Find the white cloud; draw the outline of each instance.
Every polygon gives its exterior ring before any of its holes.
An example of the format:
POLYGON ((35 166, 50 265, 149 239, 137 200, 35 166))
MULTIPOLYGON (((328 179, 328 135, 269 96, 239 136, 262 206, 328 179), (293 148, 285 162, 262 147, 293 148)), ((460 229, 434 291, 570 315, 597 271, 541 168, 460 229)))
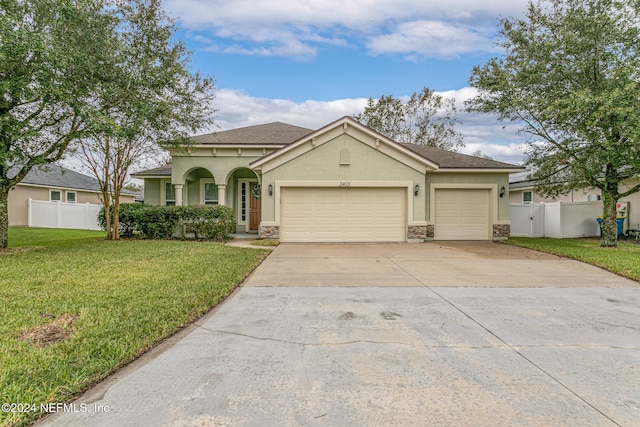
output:
POLYGON ((442 19, 481 23, 494 22, 499 15, 520 15, 527 4, 527 0, 497 0, 489 2, 479 2, 475 0, 450 0, 445 3, 420 0, 348 0, 301 0, 294 2, 287 0, 272 0, 268 2, 261 0, 238 0, 231 2, 227 0, 165 0, 165 7, 190 28, 200 28, 210 26, 227 27, 234 28, 240 23, 253 24, 265 27, 280 27, 284 25, 306 25, 319 28, 337 26, 365 31, 370 31, 382 22, 400 22, 416 19, 442 19))
POLYGON ((235 45, 225 46, 211 45, 203 50, 230 54, 237 54, 253 56, 281 56, 294 58, 298 60, 306 60, 314 58, 316 54, 316 49, 312 47, 294 40, 289 44, 273 46, 247 47, 237 44, 235 45))
POLYGON ((471 51, 486 51, 492 49, 490 41, 491 31, 500 15, 519 16, 526 7, 526 0, 500 0, 489 2, 478 2, 474 0, 451 0, 445 3, 420 0, 351 0, 347 2, 339 0, 301 0, 294 2, 287 0, 238 0, 233 2, 226 0, 165 0, 164 5, 170 13, 181 21, 181 25, 205 38, 217 37, 222 45, 227 38, 229 46, 217 47, 219 51, 243 43, 249 43, 250 47, 235 51, 250 55, 274 55, 308 59, 310 54, 315 55, 315 48, 323 44, 342 45, 355 43, 362 43, 368 46, 373 54, 398 53, 408 58, 430 57, 449 58, 471 51), (300 55, 300 48, 292 49, 297 44, 305 45, 304 53, 300 55))
POLYGON ((278 121, 305 127, 316 129, 342 117, 355 114, 363 110, 367 100, 363 98, 335 100, 331 101, 319 101, 311 100, 300 102, 282 99, 272 99, 251 97, 240 91, 225 89, 216 91, 216 106, 220 111, 216 118, 216 123, 222 131, 239 127, 278 121))
POLYGON ((467 141, 465 148, 460 151, 464 154, 472 154, 479 150, 480 150, 482 154, 488 155, 495 160, 516 164, 521 164, 524 158, 525 150, 526 146, 523 144, 519 144, 513 143, 505 145, 490 143, 468 143, 467 141))
MULTIPOLYGON (((282 99, 271 99, 251 97, 240 91, 225 89, 216 91, 216 106, 220 111, 216 118, 217 128, 210 131, 232 129, 240 127, 279 121, 312 129, 317 129, 340 118, 362 112, 367 102, 366 98, 345 99, 326 101, 311 100, 300 102, 282 99)), ((517 135, 518 125, 509 123, 501 123, 491 116, 467 113, 461 110, 460 115, 463 124, 460 129, 465 137, 466 146, 462 153, 470 154, 479 150, 497 160, 512 163, 520 163, 524 156, 523 136, 517 135)), ((457 105, 463 105, 463 101, 475 95, 475 90, 471 88, 465 88, 454 91, 441 92, 442 96, 455 97, 457 105)))
POLYGON ((450 59, 466 53, 482 51, 493 51, 492 42, 493 36, 490 30, 480 31, 441 21, 433 21, 422 20, 402 23, 391 33, 373 37, 367 45, 372 54, 404 54, 409 59, 416 57, 432 57, 442 59, 450 59))

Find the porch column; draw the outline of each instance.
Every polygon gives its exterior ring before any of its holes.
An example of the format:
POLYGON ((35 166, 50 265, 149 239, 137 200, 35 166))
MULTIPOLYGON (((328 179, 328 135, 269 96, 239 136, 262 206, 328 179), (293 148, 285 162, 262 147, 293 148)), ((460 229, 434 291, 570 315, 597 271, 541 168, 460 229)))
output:
POLYGON ((227 206, 226 205, 226 184, 218 184, 218 201, 219 205, 227 206))
POLYGON ((182 206, 183 204, 183 189, 184 185, 182 184, 174 184, 175 192, 175 205, 178 206, 182 206))

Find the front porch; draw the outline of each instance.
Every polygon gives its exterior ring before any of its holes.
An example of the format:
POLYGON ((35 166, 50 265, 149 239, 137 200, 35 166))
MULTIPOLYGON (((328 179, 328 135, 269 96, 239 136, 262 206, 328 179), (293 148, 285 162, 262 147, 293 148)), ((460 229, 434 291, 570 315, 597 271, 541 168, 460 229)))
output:
POLYGON ((236 215, 236 231, 242 233, 257 233, 260 222, 261 208, 261 196, 259 176, 249 168, 238 168, 224 175, 203 167, 197 167, 189 170, 178 180, 173 177, 162 184, 164 196, 162 204, 179 206, 186 205, 222 205, 231 207, 236 215))

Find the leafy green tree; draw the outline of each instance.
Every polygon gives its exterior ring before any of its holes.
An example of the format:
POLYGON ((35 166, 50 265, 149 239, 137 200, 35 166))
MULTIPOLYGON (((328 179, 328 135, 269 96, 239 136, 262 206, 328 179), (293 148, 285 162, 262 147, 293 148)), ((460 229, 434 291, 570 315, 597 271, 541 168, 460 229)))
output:
POLYGON ((130 0, 120 2, 114 14, 118 22, 117 44, 111 49, 109 60, 113 65, 108 76, 92 91, 92 97, 99 106, 101 114, 93 124, 89 136, 78 141, 79 157, 91 170, 100 183, 102 198, 106 211, 107 239, 119 240, 118 214, 121 192, 126 183, 130 168, 137 164, 159 156, 164 148, 187 143, 188 136, 203 127, 211 125, 215 110, 211 108, 213 97, 213 80, 189 71, 190 55, 183 44, 172 40, 175 30, 174 24, 162 9, 160 0, 130 0))
POLYGON ((462 134, 454 127, 460 123, 456 116, 457 112, 454 99, 444 98, 425 86, 421 92, 414 92, 406 102, 391 95, 384 95, 377 99, 369 98, 364 112, 353 116, 354 119, 388 137, 396 141, 430 146, 455 151, 464 147, 462 134))
POLYGON ((86 124, 98 110, 90 97, 93 88, 104 78, 106 58, 113 43, 116 23, 111 14, 105 12, 102 0, 0 0, 0 249, 8 246, 8 192, 35 166, 51 163, 61 159, 69 143, 87 130, 86 124))
POLYGON ((468 103, 469 110, 498 114, 501 119, 522 123, 522 130, 531 136, 526 162, 534 172, 533 176, 543 194, 558 195, 581 187, 593 187, 601 190, 603 201, 603 229, 602 246, 616 246, 616 202, 621 198, 640 191, 640 184, 632 184, 630 178, 640 176, 640 2, 633 0, 544 0, 536 4, 530 3, 524 19, 501 18, 498 46, 505 51, 503 58, 495 58, 473 69, 469 83, 480 93, 468 103))
POLYGON ((473 156, 482 158, 490 160, 495 160, 490 155, 483 153, 479 148, 472 153, 470 154, 473 156))

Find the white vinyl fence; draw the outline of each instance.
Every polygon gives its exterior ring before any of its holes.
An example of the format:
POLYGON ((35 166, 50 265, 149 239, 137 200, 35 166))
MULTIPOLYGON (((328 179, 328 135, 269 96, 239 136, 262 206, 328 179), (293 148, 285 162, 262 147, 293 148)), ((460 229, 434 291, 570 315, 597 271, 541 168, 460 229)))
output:
POLYGON ((602 215, 602 201, 589 201, 587 202, 562 202, 518 204, 510 204, 511 236, 522 237, 578 238, 600 236, 600 230, 597 221, 597 217, 602 215))
POLYGON ((99 230, 101 229, 98 223, 98 215, 102 205, 90 204, 79 204, 56 202, 52 202, 29 199, 28 204, 28 227, 60 228, 99 230))

